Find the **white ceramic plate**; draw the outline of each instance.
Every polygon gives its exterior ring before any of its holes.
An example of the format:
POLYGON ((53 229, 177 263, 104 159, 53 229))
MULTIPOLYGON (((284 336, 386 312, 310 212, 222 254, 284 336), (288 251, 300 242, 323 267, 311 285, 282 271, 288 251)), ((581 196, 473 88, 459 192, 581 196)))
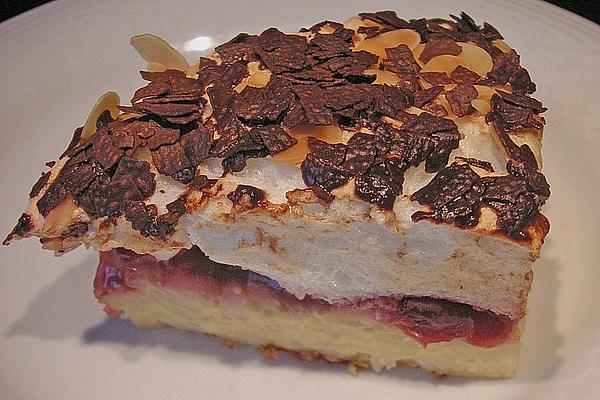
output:
MULTIPOLYGON (((463 1, 458 5, 452 0, 432 2, 299 0, 293 1, 113 1, 56 1, 0 24, 0 142, 1 200, 0 233, 7 234, 22 211, 30 187, 46 162, 60 153, 97 98, 106 90, 117 90, 125 102, 142 82, 137 72, 145 64, 128 45, 129 36, 147 31, 160 35, 181 50, 189 40, 203 35, 219 43, 242 31, 257 33, 272 25, 289 32, 325 19, 342 21, 360 11, 394 9, 403 17, 442 17, 465 10, 478 21, 489 20, 522 55, 522 61, 538 85, 537 96, 549 107, 544 145, 545 169, 553 194, 544 211, 553 225, 541 259, 537 262, 519 378, 507 381, 477 381, 458 379, 435 379, 422 371, 401 369, 385 374, 363 373, 354 378, 340 366, 323 365, 313 368, 286 356, 274 361, 264 361, 253 349, 225 350, 219 340, 170 330, 136 330, 127 322, 107 319, 92 295, 91 285, 96 261, 95 252, 79 249, 58 259, 31 240, 0 248, 0 399, 30 399, 275 399, 316 398, 365 399, 369 398, 446 399, 588 399, 600 397, 600 220, 597 208, 600 203, 599 121, 600 59, 600 26, 539 1, 463 1)), ((201 53, 188 50, 185 54, 191 61, 201 53)))

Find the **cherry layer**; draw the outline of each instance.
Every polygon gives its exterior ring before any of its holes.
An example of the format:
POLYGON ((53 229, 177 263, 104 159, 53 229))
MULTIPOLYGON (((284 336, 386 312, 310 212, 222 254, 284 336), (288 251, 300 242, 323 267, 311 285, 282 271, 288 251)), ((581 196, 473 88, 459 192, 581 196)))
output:
MULTIPOLYGON (((335 311, 357 312, 377 321, 395 326, 424 346, 433 343, 461 339, 470 344, 481 347, 494 347, 511 340, 517 320, 488 311, 478 309, 470 305, 430 297, 394 296, 342 300, 333 304, 321 299, 310 296, 299 299, 285 290, 274 280, 236 266, 217 263, 209 259, 197 246, 189 250, 183 250, 169 260, 160 261, 150 255, 142 255, 123 249, 118 249, 100 253, 100 261, 94 283, 94 293, 98 299, 116 292, 135 290, 140 282, 149 281, 160 286, 188 289, 208 298, 217 298, 224 302, 233 301, 240 296, 256 299, 264 304, 271 304, 289 312, 312 312, 325 313, 335 311)), ((119 310, 106 309, 109 314, 118 316, 119 310)))

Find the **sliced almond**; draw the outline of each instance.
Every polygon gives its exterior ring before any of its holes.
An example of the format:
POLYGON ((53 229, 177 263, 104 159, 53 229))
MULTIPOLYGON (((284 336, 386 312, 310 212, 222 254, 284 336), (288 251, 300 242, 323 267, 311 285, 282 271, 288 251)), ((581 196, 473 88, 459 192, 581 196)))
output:
POLYGON ((458 65, 469 68, 465 60, 457 56, 449 55, 440 55, 435 57, 434 57, 428 62, 423 67, 421 72, 445 72, 449 77, 451 74, 458 65))
POLYGON ((194 79, 198 77, 199 67, 199 62, 197 62, 189 67, 186 71, 186 76, 189 78, 194 78, 194 79))
POLYGON ((458 43, 462 48, 462 52, 457 56, 466 62, 467 68, 477 73, 481 76, 486 76, 489 71, 493 68, 493 63, 490 54, 482 48, 472 43, 458 43))
POLYGON ((296 165, 301 163, 309 152, 308 143, 308 138, 313 137, 331 144, 337 143, 341 143, 343 138, 343 132, 337 125, 317 126, 307 124, 307 125, 289 130, 288 133, 299 141, 297 144, 273 156, 273 161, 282 164, 296 165))
POLYGON ((152 166, 152 156, 148 148, 144 147, 138 147, 140 148, 136 149, 132 155, 132 158, 134 158, 137 160, 142 161, 146 161, 150 163, 152 166))
POLYGON ((400 81, 400 77, 398 75, 391 72, 377 69, 367 69, 362 73, 368 75, 376 75, 376 80, 372 83, 377 84, 381 84, 396 85, 400 81))
POLYGON ((156 62, 151 62, 147 64, 146 70, 150 72, 162 72, 167 70, 168 68, 163 65, 163 64, 156 62))
POLYGON ((363 20, 361 16, 355 15, 343 23, 345 27, 353 30, 357 32, 360 27, 364 27, 381 26, 370 20, 366 19, 363 20))
POLYGON ((259 69, 261 63, 257 62, 250 62, 248 65, 249 76, 240 82, 234 89, 236 92, 240 93, 246 86, 250 86, 258 88, 265 87, 271 79, 271 71, 263 69, 259 69))
POLYGON ((501 40, 496 40, 492 42, 492 44, 493 46, 499 49, 503 52, 505 53, 509 53, 512 49, 510 46, 503 41, 501 40))
POLYGON ((131 37, 130 43, 140 55, 143 58, 150 63, 160 63, 168 69, 175 69, 185 71, 189 68, 189 64, 183 55, 161 38, 152 34, 144 34, 131 37))
POLYGON ((45 218, 44 223, 44 234, 60 234, 70 223, 71 225, 75 213, 78 207, 70 196, 57 206, 51 210, 45 218))
POLYGON ((424 64, 420 59, 420 57, 425 47, 425 44, 420 43, 413 49, 412 49, 414 57, 418 64, 422 67, 424 66, 424 64))
POLYGON ((117 93, 112 91, 109 91, 99 97, 89 114, 83 127, 81 135, 81 140, 87 140, 96 130, 96 126, 97 120, 104 111, 108 110, 113 118, 116 119, 119 114, 119 111, 117 107, 120 103, 120 99, 117 93))
POLYGON ((406 44, 412 51, 420 42, 420 35, 415 31, 411 29, 401 29, 383 33, 372 38, 365 39, 356 44, 356 50, 364 50, 377 55, 382 59, 387 58, 385 50, 387 48, 394 48, 401 44, 406 44))
POLYGON ((477 110, 480 114, 485 115, 490 111, 490 104, 488 101, 478 98, 471 101, 472 106, 477 110))

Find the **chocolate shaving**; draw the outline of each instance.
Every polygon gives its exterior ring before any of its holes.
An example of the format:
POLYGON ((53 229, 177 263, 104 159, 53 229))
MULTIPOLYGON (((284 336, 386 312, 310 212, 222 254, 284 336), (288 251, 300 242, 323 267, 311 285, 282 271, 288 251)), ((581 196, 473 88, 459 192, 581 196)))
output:
POLYGON ((245 33, 240 33, 229 41, 216 47, 215 50, 219 55, 224 64, 228 65, 240 61, 251 61, 256 57, 256 53, 258 50, 258 37, 254 35, 249 35, 245 33))
POLYGON ((198 166, 200 162, 208 158, 210 154, 210 149, 213 142, 213 132, 204 126, 200 125, 197 128, 186 134, 181 139, 181 144, 188 159, 194 168, 198 166))
POLYGON ((484 186, 480 177, 466 164, 453 164, 438 172, 426 186, 411 195, 411 200, 416 201, 431 208, 429 212, 417 211, 412 216, 413 223, 424 219, 431 219, 441 222, 454 223, 460 226, 475 226, 478 221, 480 212, 481 198, 484 191, 484 186))
POLYGON ((325 106, 321 100, 323 96, 323 89, 315 85, 308 86, 307 84, 303 86, 297 86, 292 89, 299 98, 299 102, 304 112, 309 123, 316 125, 330 125, 334 123, 333 114, 330 109, 325 106))
POLYGON ((125 152, 121 149, 114 146, 112 138, 109 134, 108 129, 105 127, 102 128, 93 135, 91 139, 92 146, 86 152, 88 159, 97 161, 102 167, 106 169, 110 168, 118 162, 125 152))
POLYGON ((393 118, 397 117, 400 112, 415 103, 418 92, 414 95, 410 92, 401 88, 384 84, 380 93, 375 96, 374 101, 373 110, 378 113, 393 118))
POLYGON ((264 201, 265 195, 264 191, 255 187, 247 185, 238 185, 235 190, 227 195, 228 199, 233 202, 236 207, 246 210, 252 209, 258 206, 260 202, 264 201))
POLYGON ((274 123, 293 105, 295 98, 286 81, 273 76, 265 88, 258 88, 247 86, 235 99, 233 108, 236 115, 247 124, 263 124, 274 123))
POLYGON ((364 174, 356 177, 355 182, 355 193, 358 197, 367 202, 376 204, 381 208, 389 210, 393 209, 394 202, 397 196, 402 193, 402 186, 404 179, 404 168, 402 162, 397 158, 386 158, 384 162, 373 166, 364 174))
POLYGON ((509 160, 507 170, 510 175, 498 177, 487 177, 482 179, 486 189, 483 195, 483 201, 497 211, 499 227, 507 235, 516 239, 525 239, 526 235, 521 230, 536 217, 540 208, 550 195, 550 190, 545 177, 529 164, 523 161, 509 160))
POLYGON ((457 56, 463 49, 457 44, 455 40, 449 38, 443 37, 431 37, 425 46, 425 47, 419 58, 423 63, 427 63, 433 58, 440 55, 452 55, 457 56))
POLYGON ((9 243, 15 236, 19 236, 23 237, 27 234, 34 228, 32 220, 30 215, 24 212, 19 218, 17 223, 12 230, 2 242, 3 245, 9 245, 9 243))
POLYGON ((416 166, 425 161, 425 171, 434 172, 442 168, 447 164, 450 152, 457 147, 460 137, 457 126, 453 121, 431 115, 425 111, 417 117, 403 125, 400 130, 394 128, 386 124, 380 126, 377 133, 389 148, 390 153, 400 157, 408 165, 416 166))
POLYGON ((468 164, 484 170, 488 172, 494 172, 494 169, 491 163, 487 161, 483 161, 475 158, 470 158, 458 156, 454 158, 458 161, 461 161, 468 164))
POLYGON ((41 215, 45 217, 49 214, 49 212, 61 203, 66 199, 69 193, 66 187, 59 183, 53 183, 44 194, 37 202, 36 205, 41 215))
POLYGON ((274 28, 270 28, 260 34, 258 38, 259 49, 258 54, 263 62, 272 73, 279 74, 283 72, 299 70, 303 68, 305 63, 305 53, 307 46, 307 42, 305 37, 297 35, 287 35, 274 28))
POLYGON ((451 73, 450 77, 455 83, 460 84, 474 84, 480 80, 481 78, 477 73, 466 68, 460 65, 459 65, 451 73))
POLYGON ((309 153, 301 165, 302 176, 304 181, 308 187, 318 187, 324 190, 329 194, 332 190, 343 185, 348 181, 349 177, 346 171, 340 166, 344 161, 346 149, 344 145, 331 145, 325 142, 320 141, 311 137, 308 142, 310 148, 313 153, 309 153))
POLYGON ((46 184, 51 175, 50 171, 46 171, 48 172, 43 172, 37 181, 33 186, 29 194, 29 198, 33 198, 38 195, 41 190, 46 184))
POLYGON ((150 164, 146 161, 141 161, 128 157, 122 157, 112 178, 114 180, 124 179, 124 178, 128 177, 132 178, 134 184, 144 199, 150 197, 156 190, 155 174, 150 171, 150 164))
POLYGON ((396 12, 387 10, 389 11, 380 11, 373 13, 359 13, 359 16, 363 18, 374 22, 382 26, 385 30, 406 29, 410 29, 411 25, 406 21, 398 17, 396 12))
POLYGON ((517 130, 530 128, 539 129, 543 128, 543 123, 535 119, 533 115, 545 111, 540 102, 524 95, 510 94, 506 93, 502 95, 494 94, 491 98, 491 110, 486 116, 486 121, 489 122, 495 121, 502 129, 509 132, 517 130))
POLYGON ((444 85, 453 83, 453 82, 448 76, 445 72, 422 72, 420 75, 422 78, 433 85, 444 85))
POLYGON ((270 126, 253 128, 249 133, 253 137, 259 138, 267 149, 269 154, 273 155, 286 149, 292 146, 299 141, 290 135, 278 125, 274 125, 270 126))
POLYGON ((445 93, 445 96, 453 113, 458 116, 461 117, 471 114, 477 110, 471 105, 471 101, 478 97, 478 93, 475 87, 470 84, 460 84, 450 91, 445 93))
POLYGON ((385 50, 387 58, 382 61, 382 65, 384 69, 397 74, 417 74, 420 72, 421 68, 414 58, 412 50, 406 44, 402 44, 394 48, 386 48, 385 50))
POLYGON ((178 141, 180 137, 180 133, 178 129, 173 129, 165 128, 157 126, 154 133, 147 141, 147 145, 148 149, 152 151, 158 148, 163 145, 172 144, 178 141))
POLYGON ((444 90, 444 86, 433 86, 431 88, 419 91, 414 94, 414 107, 421 108, 425 105, 431 102, 444 90))
POLYGON ((174 143, 174 144, 162 146, 155 151, 151 152, 153 161, 158 172, 171 177, 184 183, 190 183, 194 176, 193 167, 186 156, 181 143, 174 143))

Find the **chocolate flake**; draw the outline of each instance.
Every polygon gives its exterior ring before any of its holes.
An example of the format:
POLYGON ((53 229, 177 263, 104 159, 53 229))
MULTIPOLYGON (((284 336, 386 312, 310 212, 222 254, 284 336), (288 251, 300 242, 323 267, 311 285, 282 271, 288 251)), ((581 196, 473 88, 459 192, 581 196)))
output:
POLYGON ((531 128, 540 129, 543 127, 543 123, 535 119, 533 115, 545 111, 540 102, 524 95, 512 94, 506 93, 502 95, 494 94, 491 98, 491 110, 486 116, 486 121, 489 122, 495 121, 504 129, 510 132, 515 130, 531 128))
POLYGON ((236 207, 247 210, 257 207, 259 203, 263 201, 265 197, 264 191, 255 187, 247 185, 238 185, 235 190, 227 195, 228 199, 233 202, 236 207))
POLYGON ((287 35, 274 28, 270 28, 260 34, 258 38, 259 49, 258 54, 263 62, 271 72, 278 74, 283 72, 299 70, 303 68, 305 63, 305 53, 307 46, 307 41, 305 37, 297 35, 287 35))
POLYGON ((41 190, 46 184, 51 175, 50 171, 46 171, 48 172, 43 172, 37 181, 33 186, 29 194, 29 198, 33 198, 38 195, 41 190))
POLYGON ((433 85, 444 85, 453 83, 453 82, 448 76, 445 72, 422 72, 420 75, 423 79, 433 85))
POLYGON ((550 195, 550 190, 545 177, 529 164, 522 161, 509 160, 507 167, 509 175, 497 177, 489 177, 483 178, 485 189, 482 200, 497 212, 500 229, 509 236, 518 239, 526 238, 522 230, 528 223, 532 221, 539 212, 540 208, 550 195))
POLYGON ((425 161, 425 172, 436 172, 447 164, 449 156, 452 150, 458 147, 460 136, 456 124, 452 121, 423 112, 417 117, 406 123, 398 130, 386 124, 382 125, 377 131, 389 148, 390 153, 394 154, 404 160, 405 164, 416 166, 425 161))
POLYGON ((386 158, 384 162, 373 166, 364 174, 356 177, 355 182, 355 193, 358 197, 367 202, 376 204, 384 209, 391 210, 398 195, 402 193, 402 186, 404 179, 404 168, 401 162, 398 158, 393 157, 391 158, 386 158))
POLYGON ((470 84, 459 84, 453 89, 445 93, 445 96, 453 113, 458 116, 461 117, 471 114, 477 110, 471 105, 471 101, 478 97, 478 93, 475 87, 470 84))
POLYGON ((292 146, 298 142, 295 138, 289 135, 284 129, 277 125, 253 128, 249 134, 254 137, 259 137, 262 142, 267 149, 270 155, 273 155, 286 149, 292 146))
POLYGON ((484 170, 488 172, 494 172, 494 169, 491 163, 487 161, 480 160, 475 158, 471 158, 456 156, 455 160, 463 162, 476 167, 484 170))
POLYGON ((180 137, 180 133, 178 129, 172 129, 160 127, 156 127, 154 134, 146 141, 148 149, 152 151, 158 148, 163 145, 172 144, 178 141, 180 137))
POLYGON ((481 179, 467 164, 453 164, 438 172, 430 182, 411 196, 411 200, 416 201, 431 208, 430 212, 417 211, 411 216, 414 222, 429 218, 441 222, 455 223, 460 226, 475 226, 479 220, 481 198, 485 188, 481 179))
POLYGON ((192 131, 184 135, 181 139, 181 144, 187 157, 193 166, 197 167, 203 160, 208 158, 210 154, 210 149, 213 142, 213 132, 204 126, 201 125, 192 131))
POLYGON ((433 58, 440 55, 452 55, 457 56, 463 49, 457 44, 455 40, 445 37, 431 37, 425 46, 425 47, 419 58, 423 63, 427 63, 433 58))
POLYGON ((397 74, 417 74, 420 72, 421 68, 414 58, 412 50, 405 44, 402 44, 394 48, 386 48, 385 50, 387 58, 382 61, 382 65, 384 69, 397 74))
POLYGON ((155 151, 151 152, 153 161, 158 172, 171 177, 184 183, 190 183, 194 176, 193 167, 186 156, 181 143, 174 143, 174 144, 162 146, 155 151))
POLYGON ((444 86, 433 86, 431 88, 419 91, 414 94, 414 107, 421 108, 425 105, 431 102, 444 90, 444 86))
POLYGON ((3 245, 8 245, 14 236, 19 236, 23 237, 30 232, 34 228, 33 223, 30 215, 26 213, 23 213, 18 220, 17 224, 15 226, 12 230, 2 242, 3 245))
POLYGON ((61 203, 66 199, 69 193, 66 187, 59 183, 53 183, 37 202, 36 205, 41 215, 45 217, 49 214, 49 212, 61 203))
POLYGON ((482 78, 477 73, 466 68, 460 65, 459 65, 451 73, 450 77, 455 83, 460 84, 474 84, 482 78))

